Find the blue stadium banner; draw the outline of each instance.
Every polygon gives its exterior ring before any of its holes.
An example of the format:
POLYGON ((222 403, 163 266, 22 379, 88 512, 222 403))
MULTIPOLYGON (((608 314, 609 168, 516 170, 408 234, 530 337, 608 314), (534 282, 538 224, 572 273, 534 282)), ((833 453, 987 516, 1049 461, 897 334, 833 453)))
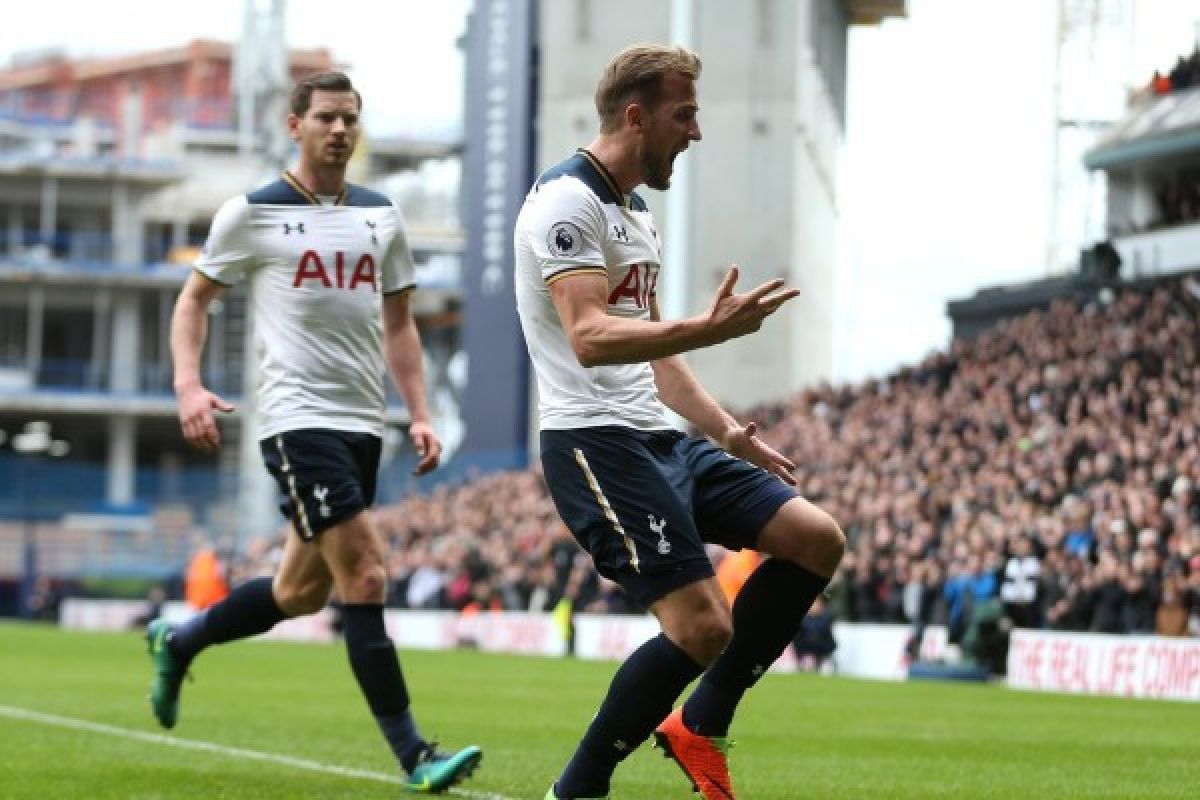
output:
POLYGON ((461 456, 468 463, 485 469, 523 467, 528 462, 529 364, 515 307, 512 237, 516 216, 533 179, 536 84, 534 0, 476 0, 467 27, 466 54, 465 160, 462 192, 467 241, 464 263, 463 341, 468 360, 464 421, 467 429, 461 456))

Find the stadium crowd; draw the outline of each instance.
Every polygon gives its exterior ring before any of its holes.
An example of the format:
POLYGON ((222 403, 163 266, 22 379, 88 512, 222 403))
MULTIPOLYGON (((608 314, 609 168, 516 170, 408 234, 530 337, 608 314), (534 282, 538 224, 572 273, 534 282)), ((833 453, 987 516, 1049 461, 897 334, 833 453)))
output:
MULTIPOLYGON (((952 642, 962 633, 973 607, 997 598, 1016 625, 1117 633, 1200 634, 1200 330, 1200 280, 1188 276, 1139 289, 1102 290, 1091 300, 1065 300, 1000 324, 971 341, 959 340, 911 368, 855 386, 822 386, 747 412, 766 429, 764 435, 797 462, 800 489, 839 519, 852 544, 829 592, 831 609, 840 620, 949 625, 952 642)), ((634 611, 614 586, 599 578, 560 521, 536 470, 485 475, 377 510, 380 528, 391 540, 392 605, 417 608, 550 610, 567 597, 576 609, 609 612, 634 611)), ((269 562, 277 546, 264 546, 243 569, 269 562)))
POLYGON ((1070 630, 1183 634, 1200 623, 1200 457, 1197 338, 1200 284, 1186 278, 1140 291, 1101 292, 1093 302, 1062 301, 1008 322, 870 386, 805 392, 784 409, 766 408, 757 412, 772 425, 770 434, 801 462, 802 486, 842 522, 853 542, 838 581, 837 608, 842 618, 894 622, 946 622, 954 640, 975 604, 998 597, 1016 624, 1070 630))

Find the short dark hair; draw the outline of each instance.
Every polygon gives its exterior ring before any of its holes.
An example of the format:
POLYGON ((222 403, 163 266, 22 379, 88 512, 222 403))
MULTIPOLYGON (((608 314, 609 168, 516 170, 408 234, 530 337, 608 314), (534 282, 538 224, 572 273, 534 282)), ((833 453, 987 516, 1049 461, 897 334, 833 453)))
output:
POLYGON ((345 73, 339 71, 316 72, 302 79, 293 87, 290 97, 290 111, 297 116, 303 116, 311 106, 311 98, 314 90, 337 91, 353 91, 360 111, 362 107, 362 97, 345 73))
POLYGON ((635 100, 648 107, 654 107, 660 99, 664 75, 675 71, 694 81, 698 79, 701 68, 700 59, 695 53, 683 47, 652 44, 634 44, 619 52, 606 67, 599 82, 594 99, 601 122, 601 132, 614 132, 620 125, 621 116, 628 103, 635 100))

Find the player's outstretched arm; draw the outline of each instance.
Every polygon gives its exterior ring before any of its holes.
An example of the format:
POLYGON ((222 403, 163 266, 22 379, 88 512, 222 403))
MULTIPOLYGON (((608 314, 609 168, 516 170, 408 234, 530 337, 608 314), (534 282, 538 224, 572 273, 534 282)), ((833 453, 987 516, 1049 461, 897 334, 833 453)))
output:
MULTIPOLYGON (((653 361, 652 365, 658 394, 663 403, 688 421, 732 455, 755 464, 776 475, 791 486, 797 482, 792 474, 796 465, 757 436, 757 426, 753 423, 743 425, 724 409, 702 386, 682 356, 676 355, 653 361)), ((657 304, 652 302, 651 310, 652 318, 659 319, 657 304)))
POLYGON ((410 308, 411 289, 386 295, 383 304, 385 354, 392 379, 405 401, 410 417, 409 434, 420 459, 414 470, 415 475, 427 474, 438 466, 443 447, 433 428, 427 403, 423 367, 423 353, 418 330, 410 308))
POLYGON ((783 280, 772 280, 744 294, 733 293, 739 270, 734 265, 725 278, 709 308, 703 315, 672 321, 628 319, 608 314, 607 281, 602 275, 586 272, 561 278, 550 285, 550 294, 566 333, 581 364, 585 367, 613 364, 646 362, 717 344, 758 330, 765 319, 798 294, 798 290, 783 288, 783 280))
POLYGON ((214 452, 220 444, 220 436, 213 413, 214 409, 232 413, 234 406, 204 387, 200 373, 200 360, 207 334, 207 315, 209 306, 224 290, 223 286, 194 270, 186 282, 176 302, 171 320, 170 341, 173 365, 173 386, 177 398, 181 427, 184 438, 192 446, 204 452, 214 452))

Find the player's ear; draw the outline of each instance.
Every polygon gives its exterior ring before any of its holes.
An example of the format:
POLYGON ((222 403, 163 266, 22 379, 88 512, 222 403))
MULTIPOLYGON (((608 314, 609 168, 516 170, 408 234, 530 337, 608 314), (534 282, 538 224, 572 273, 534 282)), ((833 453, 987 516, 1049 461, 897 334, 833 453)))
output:
POLYGON ((290 137, 294 140, 299 141, 300 137, 299 127, 301 122, 301 117, 293 113, 289 113, 287 120, 288 130, 290 137))
POLYGON ((625 107, 624 114, 625 120, 627 127, 634 131, 641 132, 644 125, 644 110, 639 102, 631 102, 625 107))

